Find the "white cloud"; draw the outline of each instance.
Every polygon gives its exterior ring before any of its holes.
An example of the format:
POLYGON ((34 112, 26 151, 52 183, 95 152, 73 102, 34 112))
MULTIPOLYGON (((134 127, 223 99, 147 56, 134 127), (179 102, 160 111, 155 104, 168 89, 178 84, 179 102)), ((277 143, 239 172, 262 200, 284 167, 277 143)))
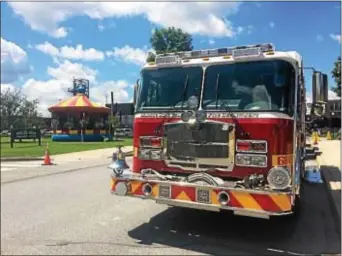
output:
POLYGON ((123 46, 125 47, 119 48, 115 47, 112 51, 107 51, 106 53, 107 57, 115 57, 124 61, 128 63, 133 63, 137 65, 142 65, 147 62, 146 61, 146 60, 148 52, 149 51, 138 48, 133 48, 127 45, 123 46))
POLYGON ((338 42, 340 45, 341 43, 341 35, 335 34, 330 34, 330 37, 334 40, 338 42))
POLYGON ((36 49, 42 52, 51 56, 58 56, 60 54, 59 49, 54 46, 48 42, 43 43, 45 44, 39 44, 35 46, 36 49))
POLYGON ((61 26, 61 23, 74 16, 79 16, 84 15, 94 19, 101 20, 105 18, 115 17, 144 16, 152 23, 160 25, 164 27, 173 26, 180 28, 189 33, 194 34, 206 35, 219 37, 224 36, 233 37, 236 31, 230 21, 224 18, 230 15, 237 13, 240 3, 236 2, 147 2, 66 2, 48 2, 38 2, 33 5, 27 2, 9 2, 9 4, 17 15, 21 16, 26 23, 34 30, 40 31, 48 34, 54 37, 62 37, 66 36, 68 32, 66 28, 61 26))
POLYGON ((106 95, 108 95, 108 99, 110 99, 110 93, 113 92, 114 94, 114 102, 122 103, 123 102, 129 102, 129 95, 127 91, 129 87, 127 81, 123 80, 119 80, 117 81, 106 81, 102 83, 100 83, 96 86, 90 88, 90 95, 92 99, 96 102, 100 102, 105 103, 106 95))
POLYGON ((269 24, 270 28, 274 28, 275 27, 275 23, 274 22, 270 22, 269 24))
POLYGON ((319 42, 320 42, 324 41, 324 37, 323 36, 319 34, 319 35, 316 36, 316 40, 319 42))
POLYGON ((253 32, 253 28, 255 28, 251 25, 245 27, 239 26, 236 28, 236 35, 238 35, 244 33, 245 33, 249 35, 253 32))
POLYGON ((97 26, 98 30, 102 32, 105 28, 102 24, 100 24, 97 26))
POLYGON ((97 78, 98 72, 97 71, 79 63, 73 63, 67 60, 55 67, 48 67, 47 72, 51 77, 51 79, 43 81, 32 79, 26 81, 23 86, 23 92, 27 95, 28 99, 39 99, 39 111, 44 116, 50 116, 50 112, 47 110, 49 106, 56 104, 59 100, 68 98, 72 96, 67 89, 72 87, 72 77, 89 79, 90 83, 90 100, 98 103, 104 105, 106 93, 114 92, 115 102, 127 102, 129 99, 129 95, 127 89, 131 90, 128 85, 128 82, 124 81, 125 80, 99 82, 97 78))
POLYGON ((58 58, 75 60, 94 61, 99 61, 104 59, 104 53, 93 48, 85 49, 84 50, 82 45, 77 45, 76 48, 67 46, 64 46, 60 48, 57 48, 53 45, 48 42, 44 42, 46 43, 36 45, 35 48, 40 51, 53 57, 58 57, 58 58))
POLYGON ((1 90, 1 94, 5 93, 7 90, 13 91, 15 88, 15 86, 11 84, 1 84, 0 88, 1 90))
MULTIPOLYGON (((329 100, 342 99, 336 95, 336 93, 331 90, 328 90, 328 100, 329 100)), ((306 95, 306 101, 308 102, 312 102, 312 94, 311 92, 307 92, 306 95)))
POLYGON ((342 98, 338 97, 336 93, 330 90, 328 92, 328 100, 340 99, 342 98))
POLYGON ((5 84, 14 82, 18 80, 23 75, 30 73, 30 68, 28 62, 28 58, 26 52, 21 48, 13 42, 7 41, 1 38, 1 83, 5 84))
POLYGON ((65 99, 71 96, 67 91, 68 88, 71 88, 71 81, 62 81, 55 79, 44 81, 40 81, 33 79, 29 79, 24 83, 23 87, 23 91, 29 100, 38 99, 39 101, 38 108, 38 112, 42 114, 45 117, 49 117, 51 113, 47 110, 49 106, 57 103, 61 99, 65 99))
POLYGON ((56 38, 61 38, 66 37, 68 33, 67 32, 66 28, 62 27, 59 28, 51 32, 51 36, 55 37, 56 38))
POLYGON ((59 66, 55 68, 49 66, 47 70, 48 74, 55 79, 62 81, 67 81, 65 82, 71 83, 73 77, 83 78, 87 79, 91 82, 94 82, 98 73, 99 72, 95 70, 83 65, 84 64, 77 63, 73 63, 67 60, 66 60, 59 66))
POLYGON ((104 58, 104 53, 93 48, 83 50, 83 46, 81 45, 77 45, 76 48, 65 46, 64 46, 60 49, 60 53, 61 57, 69 59, 80 60, 89 60, 87 61, 96 60, 103 60, 104 58))
POLYGON ((215 40, 211 39, 208 41, 209 45, 214 45, 215 44, 215 40))

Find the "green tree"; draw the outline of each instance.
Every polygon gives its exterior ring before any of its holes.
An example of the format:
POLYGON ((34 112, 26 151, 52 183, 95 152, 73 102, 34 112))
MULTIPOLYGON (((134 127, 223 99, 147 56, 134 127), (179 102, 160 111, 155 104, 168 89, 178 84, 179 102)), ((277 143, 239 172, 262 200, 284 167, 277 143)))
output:
POLYGON ((8 129, 12 126, 16 128, 28 128, 34 126, 39 126, 41 121, 37 109, 39 102, 37 99, 31 101, 27 99, 23 93, 18 87, 13 90, 9 89, 2 93, 0 98, 1 102, 0 106, 1 124, 1 129, 8 129))
POLYGON ((332 76, 333 76, 336 83, 336 87, 333 88, 333 90, 340 98, 341 96, 341 57, 339 56, 336 61, 335 61, 333 70, 332 71, 332 76))
MULTIPOLYGON (((184 32, 180 29, 176 29, 175 27, 156 29, 150 39, 151 46, 155 50, 156 54, 160 54, 167 53, 182 51, 190 51, 193 49, 192 42, 192 37, 189 33, 184 32)), ((148 58, 147 56, 147 61, 154 61, 155 57, 154 53, 149 53, 148 58)))

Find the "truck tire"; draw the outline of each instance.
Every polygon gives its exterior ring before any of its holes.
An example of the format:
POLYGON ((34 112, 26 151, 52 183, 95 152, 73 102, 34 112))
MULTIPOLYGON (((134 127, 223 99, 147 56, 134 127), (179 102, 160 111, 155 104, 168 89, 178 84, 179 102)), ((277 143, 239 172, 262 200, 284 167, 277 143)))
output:
POLYGON ((301 211, 301 206, 300 199, 298 195, 296 195, 295 200, 295 202, 292 208, 292 213, 288 215, 283 216, 281 217, 285 222, 286 223, 291 224, 291 225, 296 222, 299 218, 301 211))
POLYGON ((301 196, 297 195, 295 197, 295 203, 293 207, 292 208, 293 214, 291 215, 295 218, 299 217, 301 212, 301 202, 300 197, 301 196))

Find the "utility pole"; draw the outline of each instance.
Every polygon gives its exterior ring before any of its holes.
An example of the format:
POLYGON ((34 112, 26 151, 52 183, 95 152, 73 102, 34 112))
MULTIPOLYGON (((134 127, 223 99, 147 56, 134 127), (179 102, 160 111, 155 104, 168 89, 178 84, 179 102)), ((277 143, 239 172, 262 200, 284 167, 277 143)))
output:
MULTIPOLYGON (((113 119, 114 113, 114 94, 115 93, 111 92, 111 119, 113 119)), ((110 124, 110 133, 113 139, 114 135, 114 131, 112 121, 110 124)))

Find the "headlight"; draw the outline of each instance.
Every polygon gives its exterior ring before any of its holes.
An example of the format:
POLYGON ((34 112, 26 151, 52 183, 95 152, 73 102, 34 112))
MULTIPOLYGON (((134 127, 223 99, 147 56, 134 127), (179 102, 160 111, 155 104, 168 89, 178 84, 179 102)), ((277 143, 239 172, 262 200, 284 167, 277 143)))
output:
POLYGON ((281 190, 285 189, 290 186, 291 182, 291 179, 289 171, 287 169, 280 167, 273 167, 269 172, 267 178, 267 180, 271 188, 279 190, 281 190))
POLYGON ((139 148, 139 155, 138 153, 139 159, 145 160, 149 160, 150 158, 150 149, 139 148))
POLYGON ((181 114, 181 118, 183 122, 188 122, 190 119, 192 115, 192 112, 190 111, 185 111, 181 114))
POLYGON ((257 155, 241 154, 237 154, 236 157, 236 165, 242 166, 257 167, 266 167, 267 165, 267 157, 264 155, 257 155))
POLYGON ((151 160, 161 160, 161 150, 151 150, 151 155, 150 153, 151 160))
POLYGON ((139 151, 139 159, 144 160, 161 160, 161 150, 155 150, 147 148, 140 148, 139 151))

